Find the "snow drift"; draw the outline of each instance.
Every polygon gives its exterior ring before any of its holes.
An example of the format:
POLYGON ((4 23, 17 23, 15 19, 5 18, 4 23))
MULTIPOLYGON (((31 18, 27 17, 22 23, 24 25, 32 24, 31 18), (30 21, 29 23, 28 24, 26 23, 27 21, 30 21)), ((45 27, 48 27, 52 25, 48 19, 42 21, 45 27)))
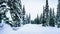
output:
POLYGON ((0 29, 0 34, 60 34, 60 28, 52 27, 44 27, 40 25, 32 24, 28 24, 21 27, 19 27, 19 29, 15 31, 16 30, 11 29, 13 28, 8 25, 6 24, 5 23, 2 29, 0 29))

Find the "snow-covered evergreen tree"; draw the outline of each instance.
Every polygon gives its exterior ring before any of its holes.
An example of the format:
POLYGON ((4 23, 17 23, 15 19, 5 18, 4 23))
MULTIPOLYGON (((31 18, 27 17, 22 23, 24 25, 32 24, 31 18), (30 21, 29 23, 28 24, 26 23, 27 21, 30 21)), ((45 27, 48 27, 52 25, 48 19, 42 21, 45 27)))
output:
POLYGON ((58 0, 57 12, 57 22, 59 28, 60 26, 59 27, 60 24, 60 0, 58 0))
POLYGON ((56 22, 55 14, 54 9, 53 7, 53 26, 55 26, 56 22))
POLYGON ((37 13, 37 19, 36 17, 34 21, 35 23, 36 24, 40 24, 40 20, 38 15, 37 13))
POLYGON ((46 0, 46 5, 47 6, 43 7, 43 21, 42 19, 43 26, 48 26, 49 24, 50 15, 49 10, 48 0, 46 0))
POLYGON ((29 24, 30 23, 31 25, 31 15, 29 14, 30 15, 26 15, 25 20, 25 24, 29 24))
POLYGON ((55 22, 53 21, 55 21, 54 16, 55 18, 54 13, 54 8, 53 11, 50 7, 50 20, 49 25, 54 27, 55 26, 55 22))
MULTIPOLYGON (((0 0, 0 23, 2 23, 2 19, 4 21, 5 24, 7 22, 6 19, 9 18, 6 15, 7 12, 8 12, 8 9, 9 9, 7 4, 7 0, 0 0)), ((9 20, 9 19, 8 20, 9 20)), ((9 21, 8 21, 9 22, 9 21)))
POLYGON ((25 6, 23 4, 23 25, 24 25, 26 21, 25 18, 25 6))
POLYGON ((8 0, 8 4, 10 8, 11 17, 14 24, 13 26, 17 27, 21 26, 22 22, 23 24, 22 18, 23 20, 22 16, 23 17, 22 13, 22 9, 21 0, 8 0))
POLYGON ((40 24, 42 24, 43 15, 41 13, 40 20, 40 24))
POLYGON ((45 18, 46 18, 45 14, 46 16, 45 11, 45 7, 43 5, 43 13, 42 22, 42 26, 45 26, 46 22, 45 18))

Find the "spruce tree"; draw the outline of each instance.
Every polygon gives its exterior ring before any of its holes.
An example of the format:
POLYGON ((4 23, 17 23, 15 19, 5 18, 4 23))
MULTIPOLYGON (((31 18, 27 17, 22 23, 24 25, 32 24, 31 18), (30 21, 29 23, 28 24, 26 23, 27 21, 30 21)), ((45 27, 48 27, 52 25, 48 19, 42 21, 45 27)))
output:
POLYGON ((0 24, 2 21, 3 20, 7 18, 6 13, 8 8, 7 7, 7 0, 0 0, 0 24))
POLYGON ((34 21, 35 23, 36 24, 40 24, 39 17, 37 13, 37 19, 36 17, 34 21))
POLYGON ((25 23, 25 6, 23 4, 23 26, 25 23))
POLYGON ((30 23, 29 22, 29 17, 30 16, 26 15, 26 24, 30 23))
POLYGON ((53 27, 54 27, 56 23, 55 21, 56 19, 55 18, 54 7, 53 9, 53 27))
POLYGON ((49 25, 52 26, 53 25, 52 22, 53 22, 52 19, 53 21, 52 14, 52 9, 50 7, 50 20, 49 25))
POLYGON ((56 18, 58 27, 60 27, 60 0, 58 0, 57 11, 57 13, 56 18))
POLYGON ((45 14, 46 16, 44 6, 43 7, 43 11, 42 22, 42 26, 45 26, 46 22, 45 18, 46 18, 45 14))
POLYGON ((50 7, 50 20, 49 25, 53 27, 55 26, 55 23, 54 20, 55 22, 54 17, 54 8, 53 11, 50 7))
POLYGON ((42 19, 43 15, 41 14, 39 22, 40 22, 41 25, 42 23, 42 19))
POLYGON ((10 8, 10 11, 13 22, 15 25, 13 26, 19 27, 22 23, 21 24, 22 15, 22 11, 21 0, 8 0, 8 4, 10 8))

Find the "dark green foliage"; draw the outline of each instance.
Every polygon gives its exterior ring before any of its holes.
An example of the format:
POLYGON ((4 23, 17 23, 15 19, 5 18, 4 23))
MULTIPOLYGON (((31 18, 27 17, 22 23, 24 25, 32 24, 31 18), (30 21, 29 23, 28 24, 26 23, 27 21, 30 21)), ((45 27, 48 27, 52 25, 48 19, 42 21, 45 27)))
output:
POLYGON ((43 17, 42 22, 42 26, 45 26, 46 25, 46 21, 43 17))
POLYGON ((35 24, 40 24, 39 16, 37 14, 37 18, 34 20, 35 24))
POLYGON ((23 12, 23 19, 22 17, 23 21, 23 24, 24 26, 26 22, 25 17, 25 6, 23 4, 23 9, 22 14, 23 12))
POLYGON ((2 19, 1 17, 1 13, 0 15, 0 24, 2 19))
POLYGON ((49 25, 53 27, 55 26, 54 19, 52 18, 51 17, 49 25))
POLYGON ((56 21, 58 23, 56 23, 58 28, 59 26, 60 28, 60 0, 58 0, 58 4, 57 9, 56 21))
POLYGON ((33 20, 31 20, 31 24, 35 24, 33 20))
POLYGON ((10 8, 12 5, 11 1, 7 1, 9 2, 7 3, 10 8))
POLYGON ((42 26, 47 26, 48 25, 47 22, 49 22, 49 9, 48 0, 46 0, 46 6, 44 7, 43 5, 43 11, 42 22, 42 26))
POLYGON ((60 28, 60 24, 57 24, 57 27, 60 28))
POLYGON ((55 26, 55 19, 54 10, 53 8, 53 12, 50 8, 50 20, 49 25, 53 27, 55 26))
POLYGON ((25 15, 25 6, 23 6, 23 15, 25 15))
POLYGON ((17 27, 21 26, 20 25, 20 20, 22 17, 22 7, 20 10, 20 4, 19 6, 20 2, 19 4, 20 0, 15 1, 17 0, 8 0, 8 3, 7 3, 10 8, 10 12, 12 20, 14 25, 12 26, 17 27), (20 19, 20 17, 21 17, 21 18, 20 19))
POLYGON ((35 24, 40 24, 39 20, 37 19, 34 20, 35 24))
POLYGON ((40 20, 40 24, 42 24, 43 15, 41 13, 40 20))

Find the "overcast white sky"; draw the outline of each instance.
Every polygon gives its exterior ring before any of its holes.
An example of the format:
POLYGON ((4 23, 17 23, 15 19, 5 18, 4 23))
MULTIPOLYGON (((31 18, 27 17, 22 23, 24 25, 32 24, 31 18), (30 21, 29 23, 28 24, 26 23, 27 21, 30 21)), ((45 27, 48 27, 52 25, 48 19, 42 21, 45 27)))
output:
MULTIPOLYGON (((35 17, 36 19, 36 17, 38 13, 40 17, 40 15, 43 11, 43 6, 45 6, 45 4, 46 0, 20 0, 22 1, 22 5, 25 5, 26 14, 29 14, 30 12, 32 21, 35 17)), ((49 4, 49 7, 54 8, 56 14, 57 8, 57 6, 58 2, 57 4, 58 0, 48 0, 49 4)))

